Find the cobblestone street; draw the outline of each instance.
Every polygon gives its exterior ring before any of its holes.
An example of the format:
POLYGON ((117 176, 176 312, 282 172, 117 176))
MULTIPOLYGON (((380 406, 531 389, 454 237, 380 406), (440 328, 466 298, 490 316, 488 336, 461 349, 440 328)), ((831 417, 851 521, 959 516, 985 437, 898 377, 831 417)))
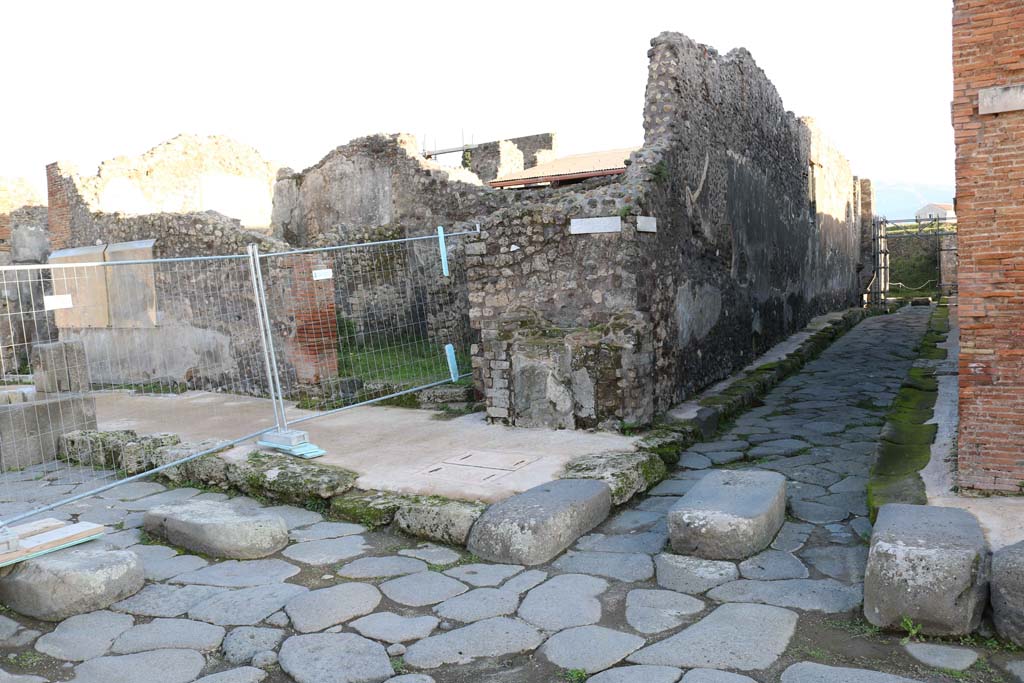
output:
MULTIPOLYGON (((913 363, 932 310, 928 307, 906 307, 895 314, 867 318, 710 441, 690 448, 671 477, 622 509, 548 565, 532 567, 483 563, 460 548, 449 548, 349 523, 325 521, 319 513, 288 506, 274 507, 288 524, 291 544, 269 559, 217 562, 160 544, 140 529, 146 509, 184 499, 226 500, 228 495, 145 482, 126 485, 56 511, 60 515, 110 526, 103 543, 136 552, 145 566, 146 588, 106 610, 72 617, 55 626, 5 613, 0 622, 4 682, 75 681, 79 683, 223 683, 268 682, 331 683, 392 680, 396 683, 508 682, 683 683, 898 683, 902 681, 1009 681, 1024 676, 1024 657, 997 649, 900 642, 901 634, 880 634, 859 615, 870 525, 865 488, 884 413, 913 363), (771 548, 741 563, 697 559, 667 551, 666 511, 696 482, 715 468, 759 469, 783 473, 788 481, 789 515, 771 548)), ((4 475, 22 497, 2 504, 7 508, 67 495, 95 473, 82 469, 82 479, 68 480, 66 468, 50 481, 44 467, 4 475)), ((234 497, 231 504, 244 508, 262 505, 248 497, 234 497)), ((88 553, 95 542, 70 552, 88 553)))

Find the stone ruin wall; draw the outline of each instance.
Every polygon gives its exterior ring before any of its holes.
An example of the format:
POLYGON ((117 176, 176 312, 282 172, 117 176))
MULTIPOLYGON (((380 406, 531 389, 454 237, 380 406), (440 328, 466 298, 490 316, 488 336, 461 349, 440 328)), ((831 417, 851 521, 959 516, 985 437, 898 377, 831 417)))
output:
POLYGON ((45 258, 46 245, 47 209, 45 203, 32 186, 23 179, 12 179, 0 178, 0 264, 36 262, 45 258))
POLYGON ((623 424, 644 424, 696 391, 730 374, 825 310, 857 304, 860 292, 856 268, 862 262, 860 201, 848 165, 809 124, 788 113, 774 87, 744 49, 722 55, 679 34, 663 34, 653 40, 644 115, 645 146, 631 157, 626 173, 613 181, 573 187, 523 202, 488 217, 480 240, 467 245, 472 323, 482 334, 473 362, 493 419, 526 426, 617 428, 623 424), (569 235, 572 218, 619 217, 620 232, 569 235), (648 223, 644 217, 656 218, 656 232, 637 231, 648 223))
POLYGON ((482 182, 486 183, 504 175, 529 168, 554 159, 556 154, 556 142, 554 133, 546 133, 483 143, 469 151, 470 159, 469 168, 482 182))

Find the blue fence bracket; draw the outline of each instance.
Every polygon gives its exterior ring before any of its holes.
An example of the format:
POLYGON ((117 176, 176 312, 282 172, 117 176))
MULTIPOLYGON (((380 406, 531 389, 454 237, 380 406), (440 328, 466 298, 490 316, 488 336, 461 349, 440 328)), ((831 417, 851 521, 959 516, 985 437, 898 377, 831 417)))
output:
POLYGON ((460 378, 457 362, 454 346, 451 344, 445 344, 445 351, 452 383, 453 382, 457 382, 460 378))
POLYGON ((445 234, 443 226, 438 226, 437 229, 438 239, 442 268, 442 272, 445 277, 449 277, 449 267, 447 251, 446 247, 445 234))

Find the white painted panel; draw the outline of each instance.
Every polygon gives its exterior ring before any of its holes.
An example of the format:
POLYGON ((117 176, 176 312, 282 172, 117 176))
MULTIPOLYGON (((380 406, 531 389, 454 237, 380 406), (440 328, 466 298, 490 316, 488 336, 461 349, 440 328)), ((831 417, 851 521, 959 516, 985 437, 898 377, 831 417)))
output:
POLYGON ((312 276, 314 281, 333 279, 333 270, 328 268, 329 269, 318 269, 312 271, 312 276))
POLYGON ((44 295, 44 310, 56 310, 73 308, 72 296, 69 294, 61 294, 57 295, 44 295))
POLYGON ((637 232, 657 233, 657 222, 655 217, 643 216, 639 216, 637 219, 637 232))
POLYGON ((575 218, 571 220, 570 230, 570 234, 584 234, 621 232, 621 218, 618 216, 609 216, 605 217, 583 218, 575 218))
POLYGON ((1010 86, 992 87, 980 90, 978 94, 979 114, 984 115, 1020 110, 1024 110, 1024 83, 1010 86))

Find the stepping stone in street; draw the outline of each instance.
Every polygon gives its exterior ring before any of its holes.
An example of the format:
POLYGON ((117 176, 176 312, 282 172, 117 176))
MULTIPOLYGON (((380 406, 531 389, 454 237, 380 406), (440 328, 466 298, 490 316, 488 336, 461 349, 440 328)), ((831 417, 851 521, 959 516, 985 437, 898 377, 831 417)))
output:
POLYGON ((464 584, 447 576, 434 572, 428 571, 409 575, 388 581, 380 585, 380 590, 390 599, 400 604, 413 607, 421 607, 438 603, 466 592, 469 588, 464 584))
POLYGON ((318 540, 303 542, 288 546, 283 552, 284 556, 304 564, 323 566, 356 557, 364 553, 368 548, 363 537, 358 535, 339 538, 318 540))
POLYGON ((578 574, 563 574, 555 577, 533 589, 526 595, 518 611, 519 616, 535 626, 548 631, 556 631, 575 626, 595 624, 601 619, 602 606, 598 598, 608 587, 607 581, 595 577, 578 574))
POLYGON ((668 513, 669 536, 673 547, 678 553, 692 554, 705 559, 745 559, 769 546, 785 519, 786 497, 786 481, 780 473, 762 471, 720 470, 703 477, 668 513))
POLYGON ((784 653, 794 633, 798 617, 795 612, 772 606, 752 604, 727 604, 719 607, 695 624, 668 638, 633 653, 627 660, 633 663, 692 668, 717 668, 750 671, 768 668, 784 653))
POLYGON ((416 548, 399 550, 398 554, 404 556, 418 559, 430 564, 443 566, 453 564, 461 559, 461 555, 452 549, 428 543, 429 544, 423 544, 416 548))
POLYGON ((922 625, 922 633, 929 635, 966 635, 977 629, 987 602, 990 561, 987 542, 976 518, 965 510, 921 505, 889 504, 880 508, 872 536, 864 584, 864 614, 870 623, 885 628, 897 628, 905 617, 922 625))
POLYGON ((466 548, 478 557, 495 562, 528 565, 535 565, 547 562, 567 548, 579 537, 588 532, 606 519, 611 507, 611 491, 606 483, 595 480, 565 479, 546 483, 510 497, 487 508, 472 527, 466 548))
POLYGON ((370 613, 376 608, 381 599, 381 592, 373 585, 355 582, 349 582, 298 595, 286 603, 285 609, 294 629, 300 633, 309 633, 318 631, 370 613))
POLYGON ((189 500, 181 503, 151 508, 145 513, 144 526, 147 532, 165 539, 174 545, 212 557, 232 559, 257 559, 276 553, 288 544, 288 529, 280 516, 259 511, 240 510, 221 502, 189 500))
POLYGON ((345 565, 336 572, 340 577, 352 579, 387 578, 410 574, 428 570, 427 564, 421 560, 409 557, 387 556, 385 557, 366 557, 355 560, 345 565))
POLYGON ((587 683, 675 683, 679 680, 682 673, 680 669, 673 667, 642 665, 633 665, 608 669, 587 679, 587 683))
POLYGON ((223 626, 240 626, 257 624, 282 608, 288 602, 296 596, 308 592, 307 588, 292 584, 281 583, 260 586, 222 593, 192 607, 188 613, 189 618, 223 626))
POLYGON ((144 584, 142 563, 133 552, 125 550, 110 550, 98 547, 73 547, 21 562, 0 580, 0 603, 21 614, 45 621, 60 621, 75 615, 101 610, 138 592, 144 584))
POLYGON ((626 599, 626 620, 633 629, 641 633, 648 634, 658 633, 678 626, 690 620, 705 609, 705 605, 701 600, 669 590, 636 589, 629 592, 626 599))
POLYGON ((161 584, 149 584, 143 590, 131 597, 113 604, 110 609, 139 616, 172 618, 184 614, 193 606, 220 594, 227 592, 227 589, 208 586, 189 585, 181 587, 161 584))
POLYGON ((809 548, 800 553, 801 557, 818 571, 827 576, 848 583, 862 582, 868 557, 868 548, 862 545, 848 546, 829 545, 820 547, 809 548))
POLYGON ((404 657, 406 664, 419 669, 432 669, 448 664, 467 664, 478 658, 500 657, 535 650, 543 641, 543 637, 539 631, 520 620, 506 617, 499 617, 477 622, 467 626, 420 640, 409 647, 404 657))
POLYGON ((333 683, 366 683, 383 681, 393 676, 395 672, 383 646, 360 636, 348 633, 318 633, 289 637, 281 647, 278 662, 284 671, 299 683, 317 683, 323 681, 333 683))
POLYGON ((611 667, 642 646, 646 643, 642 637, 624 633, 600 626, 582 626, 564 630, 550 637, 539 650, 540 654, 553 664, 565 670, 582 670, 588 673, 595 673, 611 667))
POLYGON ((422 616, 408 617, 389 612, 376 612, 350 622, 349 626, 365 637, 390 643, 402 643, 426 638, 437 626, 440 620, 432 616, 422 616))
POLYGON ((755 680, 747 676, 713 669, 692 669, 684 675, 681 683, 757 683, 755 680))
POLYGON ((515 592, 494 588, 477 588, 461 595, 448 599, 434 607, 434 612, 443 619, 466 623, 478 621, 495 617, 514 614, 519 605, 519 595, 515 592))
POLYGON ((1024 644, 1024 541, 1000 549, 992 557, 991 602, 993 608, 995 625, 998 632, 1003 638, 1019 644, 1024 644))
POLYGON ((146 683, 188 683, 195 680, 205 666, 205 659, 202 654, 191 650, 172 649, 117 656, 105 656, 89 660, 75 667, 73 683, 138 683, 142 680, 146 683))
POLYGON ((781 683, 919 683, 921 682, 899 676, 869 670, 828 666, 811 662, 801 662, 791 666, 784 671, 781 678, 781 683))
POLYGON ((764 580, 801 579, 809 577, 809 571, 800 560, 790 553, 776 550, 766 550, 740 563, 739 568, 740 574, 747 579, 764 580))
POLYGON ((448 576, 477 587, 493 587, 497 586, 507 579, 523 571, 523 565, 511 565, 478 563, 458 566, 444 571, 443 573, 448 576))
POLYGON ((194 571, 176 575, 171 583, 207 585, 234 588, 255 586, 279 583, 299 573, 299 568, 277 558, 246 561, 229 560, 194 571))
POLYGON ((809 579, 794 579, 774 581, 758 581, 742 579, 715 588, 708 593, 708 597, 721 602, 758 603, 828 613, 838 613, 847 612, 859 607, 863 599, 860 587, 842 584, 832 579, 815 580, 809 579))
POLYGON ((114 641, 111 651, 116 654, 128 654, 161 649, 185 649, 201 651, 210 651, 219 647, 226 633, 223 627, 185 619, 164 619, 160 618, 146 624, 137 625, 124 632, 114 641))
POLYGON ((936 644, 911 642, 904 644, 904 648, 914 659, 930 667, 946 670, 963 671, 972 666, 978 660, 978 653, 968 648, 936 644))
POLYGON ((58 659, 68 661, 82 661, 95 658, 107 653, 115 639, 124 632, 130 629, 134 622, 132 616, 106 611, 98 611, 90 613, 72 616, 59 624, 53 632, 41 636, 35 643, 35 650, 58 659))
POLYGON ((289 532, 290 538, 296 542, 322 540, 362 534, 366 532, 366 527, 357 524, 338 522, 320 522, 311 526, 298 529, 294 529, 289 532))
POLYGON ((254 655, 260 652, 275 650, 284 638, 284 631, 274 628, 243 626, 235 628, 224 638, 221 648, 225 660, 232 664, 247 664, 251 662, 254 655))
POLYGON ((647 580, 654 575, 653 563, 649 555, 638 553, 583 552, 568 551, 552 565, 562 572, 596 575, 627 582, 635 582, 647 580))
POLYGON ((671 590, 691 594, 699 594, 725 583, 735 580, 739 577, 737 566, 731 562, 711 560, 667 553, 662 553, 655 557, 657 584, 671 590))

